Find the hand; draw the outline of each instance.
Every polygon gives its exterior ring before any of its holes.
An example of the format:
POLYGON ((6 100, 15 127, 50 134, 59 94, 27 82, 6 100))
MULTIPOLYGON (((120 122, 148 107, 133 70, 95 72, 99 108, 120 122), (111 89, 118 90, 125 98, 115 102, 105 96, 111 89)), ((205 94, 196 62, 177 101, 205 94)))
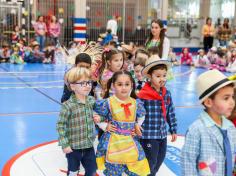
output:
POLYGON ((142 136, 142 132, 141 131, 143 130, 141 126, 137 124, 135 124, 135 132, 139 137, 142 136))
POLYGON ((116 126, 112 125, 110 121, 107 125, 106 130, 108 132, 116 132, 117 129, 116 126))
POLYGON ((63 151, 65 154, 69 154, 69 153, 73 152, 73 151, 70 146, 65 148, 64 147, 63 151))
POLYGON ((177 135, 176 134, 172 134, 171 137, 171 142, 175 142, 177 139, 177 135))
POLYGON ((94 114, 93 117, 94 123, 99 123, 101 119, 99 115, 98 114, 94 114))

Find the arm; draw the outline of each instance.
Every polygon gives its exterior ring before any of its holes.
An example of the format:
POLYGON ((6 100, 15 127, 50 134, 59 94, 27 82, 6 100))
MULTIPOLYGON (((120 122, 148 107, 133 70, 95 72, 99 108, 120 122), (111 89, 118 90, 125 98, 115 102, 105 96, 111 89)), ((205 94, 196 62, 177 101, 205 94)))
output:
POLYGON ((171 96, 171 94, 168 90, 168 99, 169 103, 166 116, 167 118, 167 122, 169 126, 169 132, 172 134, 176 134, 177 132, 177 120, 175 116, 175 110, 171 96))
POLYGON ((70 116, 70 110, 66 107, 67 106, 63 104, 61 107, 61 112, 60 110, 59 118, 57 124, 57 131, 59 135, 59 145, 63 147, 61 148, 64 149, 68 147, 70 147, 70 146, 67 134, 67 130, 68 120, 70 116))
POLYGON ((200 151, 200 136, 199 132, 194 129, 189 128, 189 130, 186 135, 185 138, 185 143, 182 149, 181 157, 181 161, 182 175, 185 176, 195 176, 199 175, 198 172, 197 168, 198 168, 197 164, 200 151))

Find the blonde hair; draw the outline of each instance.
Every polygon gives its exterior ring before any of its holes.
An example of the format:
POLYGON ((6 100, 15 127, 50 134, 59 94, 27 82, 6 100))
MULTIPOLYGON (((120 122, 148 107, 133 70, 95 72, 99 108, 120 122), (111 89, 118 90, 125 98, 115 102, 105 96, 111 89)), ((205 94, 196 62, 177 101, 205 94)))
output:
POLYGON ((65 78, 66 85, 67 85, 69 89, 71 89, 70 86, 70 84, 72 84, 83 78, 87 78, 91 79, 91 73, 89 69, 82 67, 74 67, 72 68, 66 73, 65 78))

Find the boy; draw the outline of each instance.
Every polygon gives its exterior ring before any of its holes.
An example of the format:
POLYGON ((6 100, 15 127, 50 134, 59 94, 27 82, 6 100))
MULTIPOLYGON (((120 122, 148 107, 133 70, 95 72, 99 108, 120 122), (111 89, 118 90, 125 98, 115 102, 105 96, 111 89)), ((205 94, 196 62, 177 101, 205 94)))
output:
POLYGON ((155 176, 164 160, 166 152, 167 144, 167 132, 166 127, 168 123, 170 129, 171 137, 171 141, 174 142, 177 138, 177 124, 175 116, 174 106, 172 100, 170 91, 165 88, 165 84, 167 79, 167 70, 169 66, 169 62, 163 59, 162 60, 156 55, 155 55, 148 59, 143 70, 142 69, 142 74, 150 79, 150 82, 145 83, 144 87, 139 91, 138 97, 144 102, 144 106, 146 110, 146 114, 144 122, 142 125, 143 130, 142 132, 143 134, 140 142, 145 152, 147 159, 148 159, 151 172, 150 176, 155 176))
MULTIPOLYGON (((84 53, 81 53, 77 55, 75 59, 75 66, 73 67, 83 67, 89 69, 91 68, 92 61, 90 56, 88 54, 84 53)), ((62 103, 68 100, 70 97, 72 93, 73 92, 69 90, 66 84, 64 84, 64 88, 63 93, 61 100, 61 104, 62 103)), ((65 81, 66 82, 67 82, 66 78, 65 81)))
POLYGON ((81 162, 85 170, 85 176, 95 176, 97 167, 96 162, 95 151, 94 153, 93 143, 95 139, 95 128, 93 120, 96 122, 99 122, 96 120, 100 120, 100 117, 96 115, 93 119, 93 107, 95 103, 95 99, 91 96, 87 96, 91 90, 92 86, 91 75, 89 70, 85 68, 74 67, 66 73, 66 78, 68 81, 68 87, 75 93, 70 96, 69 100, 63 103, 61 109, 58 122, 57 123, 57 129, 59 136, 59 145, 62 146, 63 151, 66 155, 67 160, 68 164, 68 176, 76 176, 81 162))
POLYGON ((186 134, 185 141, 182 151, 182 158, 181 163, 182 167, 182 175, 187 176, 193 175, 210 176, 232 176, 236 147, 236 131, 233 125, 226 117, 230 116, 235 105, 234 98, 234 86, 233 81, 231 81, 223 74, 217 70, 211 70, 205 72, 198 77, 196 82, 196 86, 199 99, 205 109, 200 115, 198 119, 190 126, 186 134))
POLYGON ((145 61, 147 61, 143 58, 139 57, 140 58, 136 58, 136 60, 134 62, 134 77, 136 89, 136 92, 139 92, 144 85, 145 81, 144 77, 143 77, 141 72, 145 65, 145 61))

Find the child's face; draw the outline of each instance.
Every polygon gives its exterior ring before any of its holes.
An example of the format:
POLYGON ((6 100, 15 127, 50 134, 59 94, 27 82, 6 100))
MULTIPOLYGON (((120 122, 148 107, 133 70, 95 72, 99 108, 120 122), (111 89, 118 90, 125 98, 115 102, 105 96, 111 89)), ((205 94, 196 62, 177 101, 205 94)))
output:
POLYGON ((90 93, 92 86, 92 81, 88 78, 82 77, 84 78, 82 78, 75 83, 71 84, 70 85, 71 89, 75 92, 75 94, 79 95, 86 96, 90 93))
POLYGON ((158 70, 154 70, 151 75, 151 82, 154 87, 158 89, 164 86, 165 86, 165 84, 167 80, 167 70, 163 69, 156 69, 158 70))
POLYGON ((204 56, 204 51, 200 51, 199 54, 200 56, 204 56))
POLYGON ((234 88, 229 86, 227 86, 222 88, 217 92, 217 93, 214 98, 209 100, 209 107, 215 114, 220 115, 224 115, 225 117, 229 117, 231 114, 233 110, 235 105, 234 96, 234 88))
POLYGON ((84 62, 80 62, 75 66, 80 67, 81 67, 89 69, 91 68, 91 65, 88 63, 84 62))
POLYGON ((123 63, 123 55, 120 53, 113 55, 112 57, 108 62, 109 67, 111 71, 116 72, 121 70, 123 63))
POLYGON ((122 74, 123 75, 119 75, 117 79, 113 85, 114 91, 115 89, 115 94, 119 99, 123 100, 127 99, 130 95, 131 89, 132 91, 132 85, 133 87, 130 77, 128 75, 122 74))
POLYGON ((142 81, 143 77, 141 73, 141 72, 144 67, 140 65, 138 65, 134 67, 134 73, 136 78, 140 81, 142 81))
POLYGON ((186 54, 188 53, 188 49, 184 49, 183 53, 186 54))

